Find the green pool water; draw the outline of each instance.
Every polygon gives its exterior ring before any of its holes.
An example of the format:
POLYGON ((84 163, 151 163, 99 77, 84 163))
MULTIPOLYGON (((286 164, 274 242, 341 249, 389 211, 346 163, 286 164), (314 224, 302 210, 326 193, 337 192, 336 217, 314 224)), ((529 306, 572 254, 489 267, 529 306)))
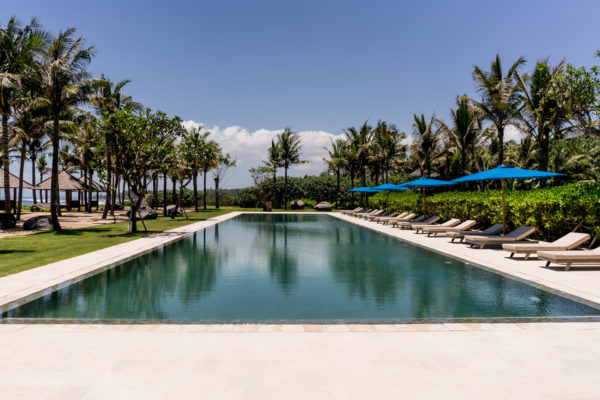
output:
POLYGON ((341 321, 371 322, 468 318, 565 317, 600 315, 600 311, 557 295, 403 242, 327 215, 277 214, 244 214, 211 227, 164 247, 6 312, 3 318, 39 318, 62 319, 197 321, 341 321))

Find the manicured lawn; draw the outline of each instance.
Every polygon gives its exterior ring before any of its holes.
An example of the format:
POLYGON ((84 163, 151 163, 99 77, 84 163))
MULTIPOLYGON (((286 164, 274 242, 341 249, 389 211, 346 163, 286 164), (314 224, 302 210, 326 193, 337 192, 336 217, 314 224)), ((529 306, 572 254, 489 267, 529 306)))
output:
MULTIPOLYGON (((160 217, 156 220, 145 221, 149 232, 143 232, 143 225, 138 221, 138 229, 142 230, 134 235, 127 233, 127 222, 111 223, 99 226, 75 229, 65 229, 59 232, 38 232, 30 235, 9 237, 0 239, 0 276, 3 276, 72 257, 122 243, 155 233, 172 229, 181 226, 204 220, 233 211, 238 211, 243 209, 225 208, 218 210, 211 210, 188 213, 188 221, 181 218, 172 219, 167 217, 160 217)), ((252 211, 247 208, 243 211, 252 211)))

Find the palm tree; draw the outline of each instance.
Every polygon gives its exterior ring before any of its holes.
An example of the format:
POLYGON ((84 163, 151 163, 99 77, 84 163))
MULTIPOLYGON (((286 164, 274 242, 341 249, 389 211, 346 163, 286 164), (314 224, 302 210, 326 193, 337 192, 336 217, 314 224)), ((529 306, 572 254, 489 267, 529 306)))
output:
POLYGON ((379 121, 373 132, 374 148, 374 153, 376 154, 375 161, 379 163, 379 168, 382 174, 382 179, 385 183, 389 178, 389 174, 395 159, 406 151, 406 147, 400 143, 406 138, 406 134, 398 130, 395 125, 389 124, 385 121, 379 121))
POLYGON ((85 203, 85 212, 91 212, 92 193, 93 189, 92 184, 92 179, 94 171, 92 163, 96 155, 97 145, 99 142, 99 134, 95 120, 89 119, 85 119, 80 122, 78 131, 69 138, 74 145, 74 155, 78 160, 78 164, 83 174, 84 180, 84 185, 87 191, 87 195, 85 203))
POLYGON ((559 105, 554 94, 556 89, 554 83, 555 77, 563 73, 564 69, 564 60, 554 67, 550 66, 547 59, 536 63, 533 74, 522 76, 517 72, 515 73, 517 84, 521 92, 519 99, 522 105, 520 114, 525 130, 535 139, 538 149, 537 153, 538 159, 538 168, 544 171, 548 171, 550 141, 552 132, 561 133, 561 126, 568 120, 566 109, 559 105))
MULTIPOLYGON (((121 90, 131 81, 126 79, 119 82, 113 82, 106 78, 102 74, 101 78, 103 81, 93 94, 92 101, 98 114, 109 113, 122 109, 127 106, 136 111, 143 111, 143 105, 132 100, 131 96, 124 94, 121 90)), ((106 219, 108 214, 108 210, 110 206, 111 215, 114 215, 116 188, 112 187, 113 157, 113 153, 119 149, 114 149, 114 137, 113 132, 103 129, 104 136, 105 156, 107 177, 106 194, 106 201, 102 219, 106 219)))
POLYGON ((205 146, 207 139, 211 132, 202 132, 203 128, 202 126, 195 128, 191 128, 187 130, 186 135, 182 140, 183 146, 181 149, 183 159, 191 170, 193 188, 195 211, 199 212, 197 185, 197 178, 199 173, 202 169, 203 165, 202 161, 206 151, 205 146))
POLYGON ((42 99, 50 109, 50 118, 52 122, 51 140, 52 144, 51 213, 52 229, 57 230, 61 229, 58 219, 59 189, 58 184, 58 162, 60 142, 60 124, 66 113, 73 110, 79 104, 87 101, 96 80, 91 79, 86 69, 96 50, 92 47, 84 48, 84 37, 75 38, 75 29, 71 28, 64 31, 59 32, 58 36, 52 40, 44 56, 42 74, 42 84, 45 89, 45 93, 42 99))
POLYGON ((437 119, 441 126, 442 131, 446 133, 449 137, 450 143, 459 155, 460 159, 460 169, 457 175, 464 175, 467 171, 467 162, 469 157, 474 155, 475 147, 479 145, 481 140, 481 127, 474 108, 469 105, 468 101, 465 97, 457 98, 457 109, 451 109, 453 127, 447 126, 443 120, 437 119))
POLYGON ((340 181, 340 177, 342 170, 350 164, 346 158, 346 148, 347 144, 345 140, 341 139, 334 140, 336 141, 331 140, 331 149, 325 148, 328 152, 329 158, 324 160, 327 164, 329 169, 335 172, 336 176, 336 204, 339 209, 340 181))
POLYGON ((526 137, 522 138, 518 145, 512 145, 509 152, 508 157, 510 163, 520 168, 527 169, 531 169, 535 167, 536 160, 537 154, 537 150, 534 142, 531 135, 527 135, 526 137))
POLYGON ((423 113, 421 116, 413 115, 414 121, 413 126, 415 139, 411 147, 412 155, 415 160, 422 175, 430 178, 433 164, 439 155, 440 135, 441 132, 434 127, 436 119, 433 115, 428 124, 423 113))
POLYGON ((482 97, 480 102, 472 100, 475 105, 482 111, 488 120, 495 126, 499 145, 498 165, 504 163, 504 133, 506 126, 512 124, 517 117, 518 88, 514 81, 518 68, 522 66, 527 60, 523 57, 518 58, 511 66, 504 76, 500 56, 496 54, 496 58, 491 62, 490 71, 484 71, 479 66, 474 66, 473 71, 473 76, 476 86, 482 97))
POLYGON ((14 106, 19 100, 23 75, 35 65, 35 56, 44 49, 46 33, 40 30, 36 19, 32 19, 29 25, 24 27, 12 16, 5 27, 0 29, 0 112, 2 119, 2 133, 0 144, 2 151, 2 164, 4 171, 4 190, 5 200, 4 211, 10 214, 9 159, 9 122, 14 106))
MULTIPOLYGON (((49 172, 47 160, 45 154, 44 154, 40 156, 35 165, 40 174, 40 182, 42 182, 43 181, 44 173, 49 172)), ((47 192, 46 190, 45 202, 49 201, 48 200, 47 196, 47 192)), ((40 192, 40 200, 41 202, 41 197, 42 195, 40 192)))
POLYGON ((216 142, 212 140, 208 140, 208 136, 210 135, 210 132, 207 132, 203 141, 202 144, 200 163, 203 173, 203 209, 206 210, 207 208, 207 175, 209 171, 213 169, 216 165, 219 157, 221 153, 221 148, 216 142))
POLYGON ((369 145, 371 141, 372 129, 366 122, 358 129, 354 127, 349 128, 344 131, 350 144, 350 158, 353 158, 356 164, 356 169, 360 177, 362 186, 366 186, 366 169, 368 161, 369 151, 369 145))
POLYGON ((271 145, 268 150, 268 160, 262 162, 268 167, 272 168, 273 174, 273 188, 271 201, 272 203, 272 207, 276 209, 276 181, 277 169, 282 166, 281 159, 280 149, 273 139, 271 145))
POLYGON ((280 155, 281 165, 284 169, 284 209, 287 209, 287 195, 288 169, 293 165, 303 163, 300 159, 301 153, 301 148, 300 139, 297 133, 292 132, 290 128, 285 128, 284 132, 278 135, 278 146, 280 150, 280 155))

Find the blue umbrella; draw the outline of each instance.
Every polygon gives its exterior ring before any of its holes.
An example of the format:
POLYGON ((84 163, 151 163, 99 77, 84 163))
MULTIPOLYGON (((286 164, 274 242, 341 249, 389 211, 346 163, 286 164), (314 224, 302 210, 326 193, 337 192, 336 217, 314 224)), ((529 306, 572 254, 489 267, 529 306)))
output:
POLYGON ((404 190, 408 190, 408 188, 403 187, 400 185, 395 185, 390 183, 386 183, 374 187, 373 189, 381 190, 385 190, 387 192, 386 209, 389 208, 389 191, 392 190, 397 191, 404 190))
POLYGON ((414 188, 421 187, 423 195, 423 214, 426 215, 426 187, 441 187, 455 184, 453 182, 433 179, 421 177, 421 178, 399 185, 405 188, 414 188))
POLYGON ((506 217, 505 202, 505 179, 542 179, 565 175, 563 174, 541 171, 515 168, 500 165, 496 168, 480 172, 455 179, 450 182, 457 183, 486 180, 501 180, 502 196, 502 201, 503 233, 506 234, 506 225, 505 221, 506 217))
POLYGON ((355 192, 374 193, 381 191, 374 188, 368 187, 358 187, 356 188, 351 189, 348 191, 355 192))

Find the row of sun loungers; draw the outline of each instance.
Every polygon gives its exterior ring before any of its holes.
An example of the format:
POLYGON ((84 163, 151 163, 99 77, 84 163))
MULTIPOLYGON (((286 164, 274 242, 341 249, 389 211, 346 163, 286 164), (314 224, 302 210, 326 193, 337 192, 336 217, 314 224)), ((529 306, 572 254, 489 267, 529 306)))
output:
POLYGON ((511 252, 509 258, 513 258, 515 254, 523 255, 524 260, 528 260, 531 255, 536 255, 539 259, 547 261, 546 268, 552 263, 564 265, 566 271, 574 265, 600 265, 600 247, 593 250, 572 250, 581 246, 590 239, 589 234, 572 232, 550 243, 527 239, 535 233, 535 229, 528 226, 519 227, 504 235, 500 234, 503 228, 502 224, 495 224, 482 231, 470 231, 476 224, 475 220, 460 221, 459 219, 452 219, 438 224, 440 216, 417 216, 413 213, 401 213, 361 208, 353 210, 341 212, 344 214, 398 228, 405 229, 411 229, 418 233, 427 234, 428 237, 442 234, 450 238, 451 242, 467 243, 472 247, 482 249, 488 246, 501 246, 503 250, 511 252))

